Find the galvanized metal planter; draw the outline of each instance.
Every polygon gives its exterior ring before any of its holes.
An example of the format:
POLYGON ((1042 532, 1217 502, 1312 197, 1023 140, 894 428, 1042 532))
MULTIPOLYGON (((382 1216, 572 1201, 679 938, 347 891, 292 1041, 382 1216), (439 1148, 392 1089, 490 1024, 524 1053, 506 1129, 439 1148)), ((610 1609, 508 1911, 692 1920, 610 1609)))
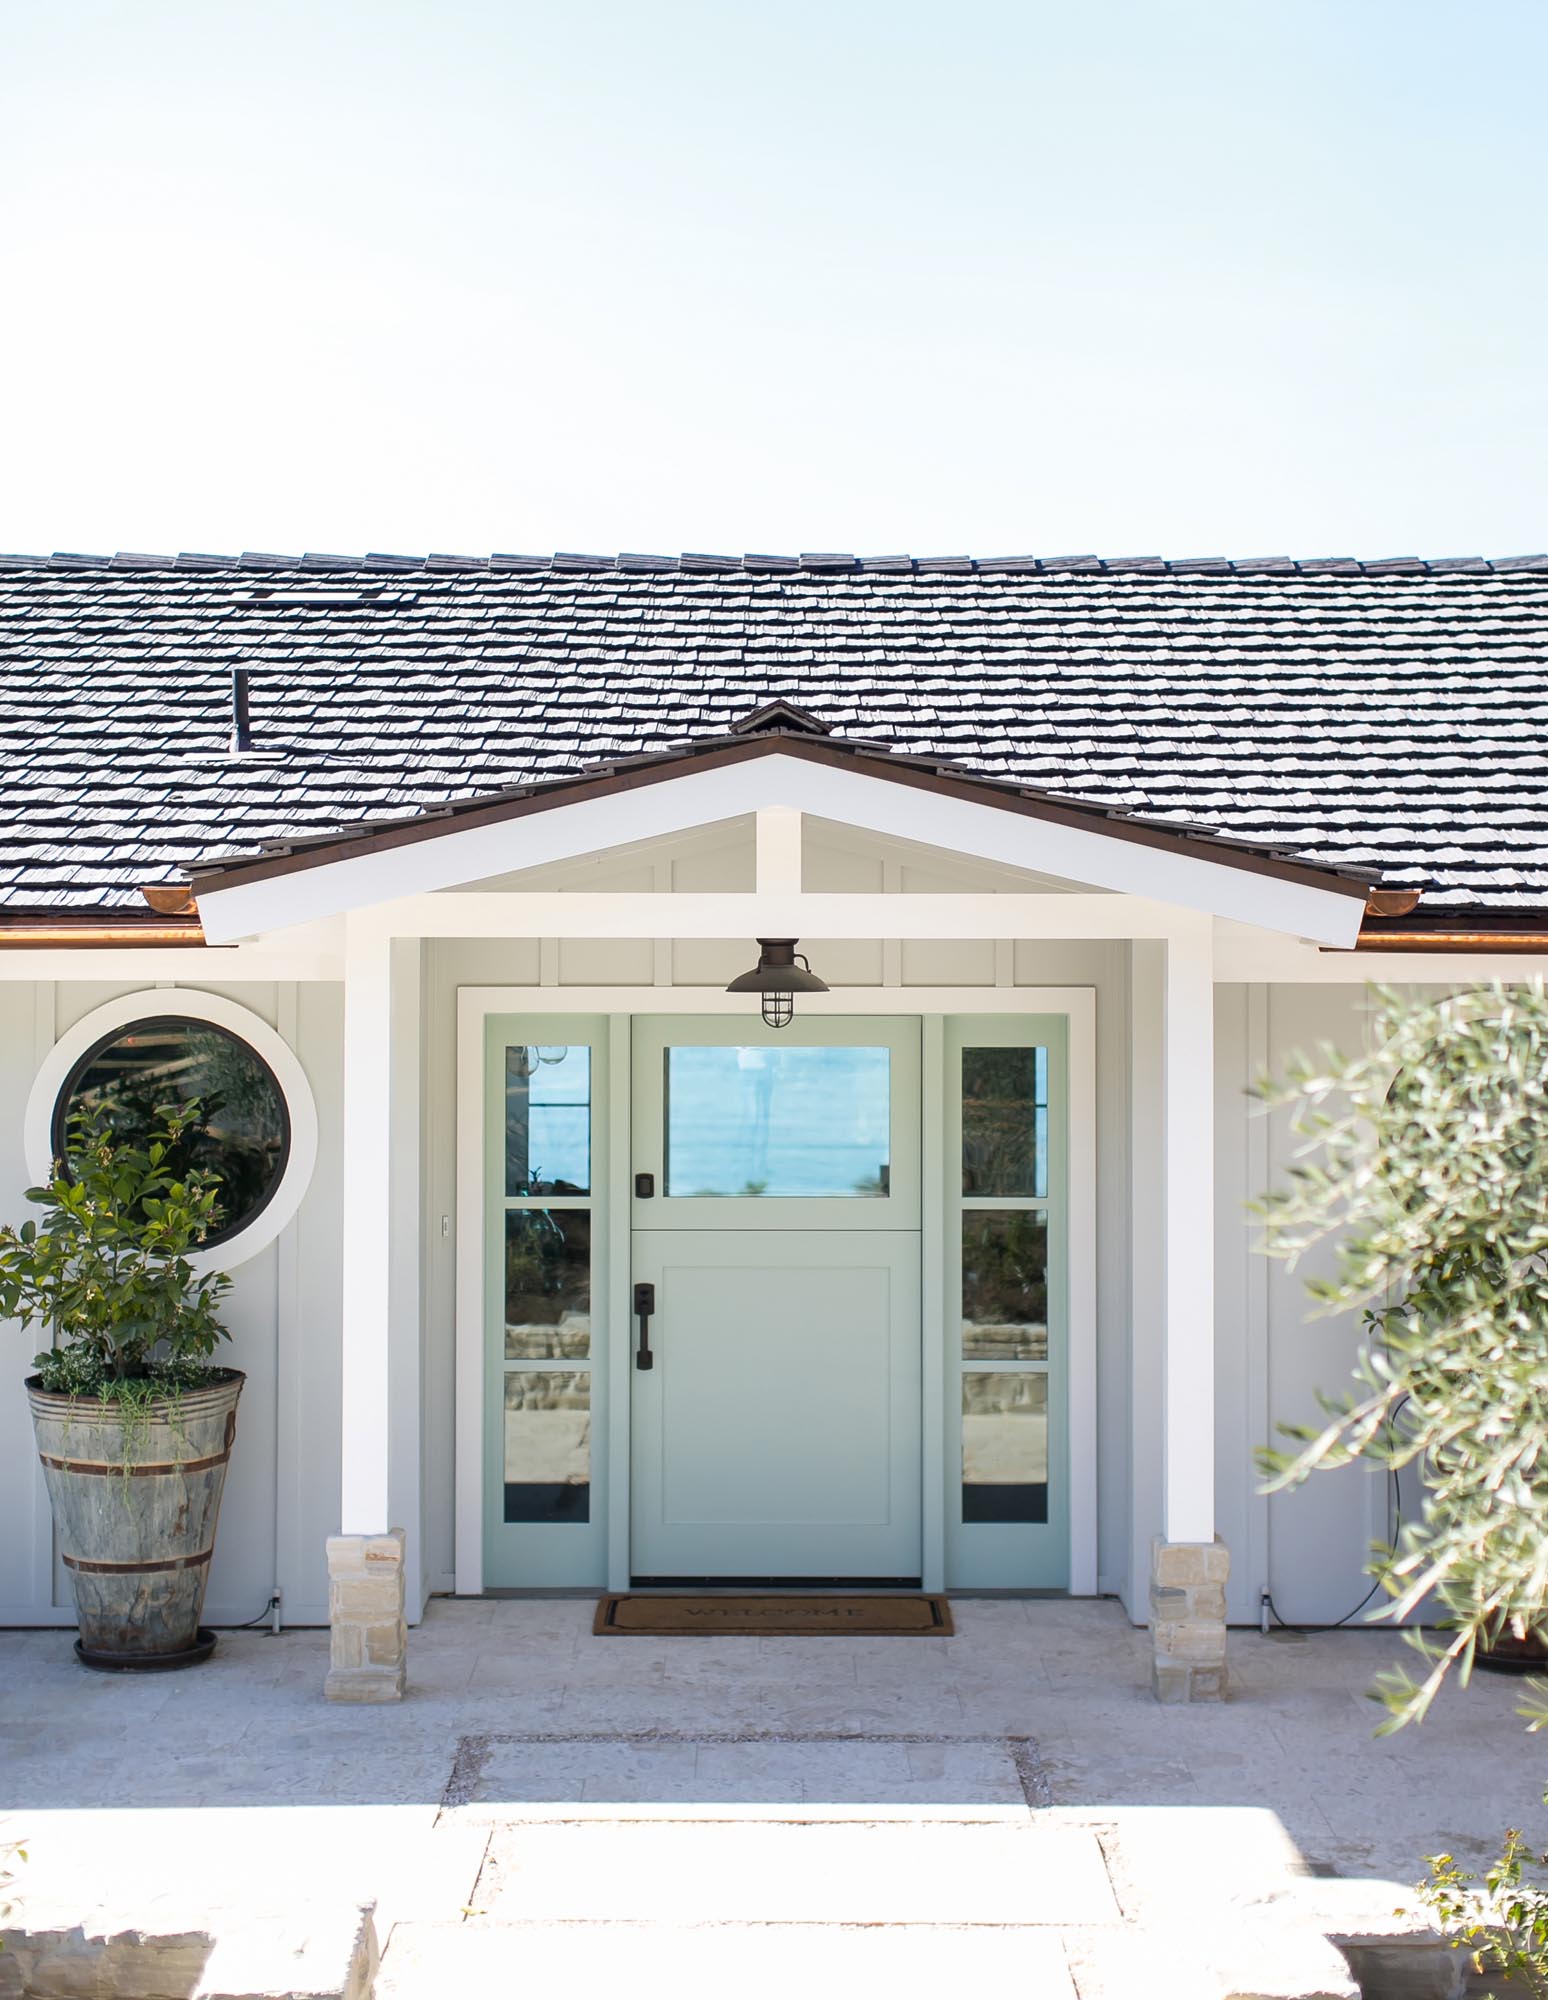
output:
POLYGON ((45 1391, 34 1376, 26 1384, 61 1551, 75 1588, 82 1660, 93 1666, 155 1669, 191 1663, 213 1651, 213 1638, 199 1627, 227 1465, 236 1431, 236 1409, 245 1378, 239 1371, 221 1371, 216 1381, 127 1411, 119 1404, 45 1391))

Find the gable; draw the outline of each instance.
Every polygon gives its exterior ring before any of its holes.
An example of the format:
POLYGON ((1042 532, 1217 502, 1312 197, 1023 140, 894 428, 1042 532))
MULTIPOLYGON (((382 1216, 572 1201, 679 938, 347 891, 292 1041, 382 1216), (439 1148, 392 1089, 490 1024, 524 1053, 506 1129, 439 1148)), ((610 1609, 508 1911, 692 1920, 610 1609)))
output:
POLYGON ((779 735, 725 742, 667 759, 630 761, 577 780, 320 845, 284 848, 258 862, 213 863, 195 874, 206 935, 215 943, 388 904, 644 841, 689 833, 752 811, 808 815, 890 840, 915 842, 960 857, 1337 943, 1352 943, 1365 903, 1366 885, 1284 858, 976 780, 942 767, 909 763, 842 745, 779 735))

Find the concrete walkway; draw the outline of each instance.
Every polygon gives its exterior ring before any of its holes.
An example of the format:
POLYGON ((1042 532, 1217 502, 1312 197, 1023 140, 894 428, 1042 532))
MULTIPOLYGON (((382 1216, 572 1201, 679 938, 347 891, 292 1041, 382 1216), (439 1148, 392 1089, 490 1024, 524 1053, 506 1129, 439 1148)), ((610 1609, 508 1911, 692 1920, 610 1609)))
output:
MULTIPOLYGON (((1112 1604, 956 1599, 957 1638, 593 1638, 589 1600, 438 1601, 411 1645, 411 1696, 395 1709, 334 1708, 321 1701, 325 1634, 228 1634, 209 1667, 167 1679, 94 1677, 75 1666, 66 1632, 0 1634, 0 1840, 26 1836, 32 1854, 11 1920, 212 1936, 295 1937, 292 1983, 216 1985, 214 1956, 193 1991, 333 1991, 316 1967, 339 1959, 358 1905, 372 1905, 384 1959, 375 1990, 396 2000, 657 1978, 681 1992, 848 1991, 857 1977, 1004 1979, 1049 2000, 1156 1993, 1351 1996, 1358 1990, 1327 1936, 1368 1935, 1437 1848, 1484 1860, 1510 1823, 1548 1844, 1541 1794, 1548 1768, 1514 1715, 1515 1684, 1482 1676, 1419 1729, 1378 1741, 1365 1688, 1402 1650, 1392 1634, 1340 1633, 1299 1641, 1232 1635, 1233 1698, 1218 1707, 1157 1709, 1146 1690, 1146 1641, 1112 1604), (1158 1953, 1188 1982, 1157 1989, 1158 1953)), ((1435 1960, 1429 1992, 1447 1991, 1454 1962, 1435 1960)))

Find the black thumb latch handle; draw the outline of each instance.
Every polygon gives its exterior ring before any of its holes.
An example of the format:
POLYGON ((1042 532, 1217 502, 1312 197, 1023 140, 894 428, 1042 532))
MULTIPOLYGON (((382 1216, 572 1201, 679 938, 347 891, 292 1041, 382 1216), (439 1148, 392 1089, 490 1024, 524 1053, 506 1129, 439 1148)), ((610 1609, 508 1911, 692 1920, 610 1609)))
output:
POLYGON ((641 1370, 650 1370, 655 1363, 649 1340, 649 1321, 655 1310, 655 1289, 653 1284, 641 1283, 634 1286, 634 1309, 639 1321, 639 1337, 636 1355, 636 1367, 641 1370))

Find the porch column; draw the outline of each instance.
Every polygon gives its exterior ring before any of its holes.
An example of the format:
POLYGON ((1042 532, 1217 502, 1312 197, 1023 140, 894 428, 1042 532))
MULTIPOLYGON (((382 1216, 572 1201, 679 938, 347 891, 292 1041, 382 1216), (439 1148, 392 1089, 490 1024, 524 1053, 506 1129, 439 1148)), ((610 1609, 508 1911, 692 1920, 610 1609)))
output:
POLYGON ((328 1539, 331 1654, 325 1692, 334 1701, 377 1702, 401 1699, 405 1684, 408 1569, 418 1567, 419 1405, 419 945, 373 929, 369 919, 347 917, 344 993, 341 1189, 341 1533, 328 1539))
POLYGON ((1212 920, 1201 917, 1174 932, 1161 948, 1166 961, 1161 985, 1162 1421, 1162 1530, 1152 1541, 1149 1590, 1153 1693, 1164 1703, 1219 1698, 1225 1685, 1225 1587, 1230 1553, 1215 1535, 1214 1286, 1214 1013, 1212 920))

